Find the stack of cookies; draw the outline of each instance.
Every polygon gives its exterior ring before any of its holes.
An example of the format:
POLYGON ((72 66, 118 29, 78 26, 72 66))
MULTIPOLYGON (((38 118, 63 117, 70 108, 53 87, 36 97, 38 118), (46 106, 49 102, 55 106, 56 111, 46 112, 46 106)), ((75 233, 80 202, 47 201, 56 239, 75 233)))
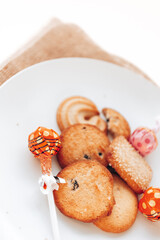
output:
POLYGON ((60 137, 62 146, 57 156, 60 166, 63 168, 57 176, 65 179, 67 184, 61 184, 58 191, 54 191, 55 202, 60 211, 67 216, 83 222, 93 222, 99 228, 107 232, 112 232, 117 233, 125 231, 132 226, 137 216, 138 206, 137 194, 144 192, 148 187, 152 177, 152 171, 149 165, 144 159, 132 146, 128 140, 130 136, 130 127, 126 119, 118 112, 112 109, 106 108, 102 110, 105 119, 102 119, 96 106, 90 99, 78 96, 68 98, 61 103, 57 111, 57 122, 59 127, 62 132, 60 137), (112 171, 108 170, 112 167, 112 171))

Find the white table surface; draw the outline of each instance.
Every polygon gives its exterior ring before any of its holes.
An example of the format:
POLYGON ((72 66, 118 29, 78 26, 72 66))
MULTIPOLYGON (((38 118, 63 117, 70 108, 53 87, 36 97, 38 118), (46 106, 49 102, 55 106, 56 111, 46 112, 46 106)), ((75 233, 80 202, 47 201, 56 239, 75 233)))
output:
POLYGON ((56 17, 66 22, 72 22, 77 24, 83 28, 94 41, 106 50, 112 53, 120 56, 130 61, 136 65, 149 75, 156 83, 160 85, 160 63, 159 59, 160 53, 160 0, 13 0, 0 0, 0 62, 2 62, 35 35, 52 17, 56 17))

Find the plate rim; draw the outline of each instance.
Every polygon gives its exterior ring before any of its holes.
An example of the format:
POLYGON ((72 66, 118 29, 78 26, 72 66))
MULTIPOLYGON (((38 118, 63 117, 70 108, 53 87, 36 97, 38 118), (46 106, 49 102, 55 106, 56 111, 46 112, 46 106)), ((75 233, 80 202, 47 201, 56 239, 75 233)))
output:
POLYGON ((147 79, 141 75, 135 72, 130 69, 124 67, 110 62, 108 62, 104 60, 90 58, 78 57, 65 57, 63 58, 59 58, 47 60, 37 63, 25 68, 22 70, 18 72, 14 75, 8 79, 0 85, 0 91, 3 88, 12 81, 17 79, 16 78, 16 77, 31 69, 35 68, 39 66, 48 64, 49 63, 59 62, 63 61, 74 60, 78 61, 78 60, 94 62, 101 62, 107 65, 110 65, 120 69, 124 71, 129 72, 142 79, 146 81, 151 83, 159 89, 160 89, 160 87, 157 83, 152 80, 147 79))

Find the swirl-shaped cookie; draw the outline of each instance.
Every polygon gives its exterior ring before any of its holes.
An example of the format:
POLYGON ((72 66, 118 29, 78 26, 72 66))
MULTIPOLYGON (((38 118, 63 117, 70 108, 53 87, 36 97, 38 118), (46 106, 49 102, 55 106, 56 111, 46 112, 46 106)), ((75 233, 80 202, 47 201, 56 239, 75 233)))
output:
POLYGON ((97 108, 95 104, 90 100, 84 97, 79 96, 76 96, 65 99, 58 108, 57 113, 57 123, 61 131, 70 126, 77 123, 81 123, 94 125, 100 129, 101 131, 105 131, 107 130, 107 126, 106 122, 102 119, 100 118, 98 109, 97 108))

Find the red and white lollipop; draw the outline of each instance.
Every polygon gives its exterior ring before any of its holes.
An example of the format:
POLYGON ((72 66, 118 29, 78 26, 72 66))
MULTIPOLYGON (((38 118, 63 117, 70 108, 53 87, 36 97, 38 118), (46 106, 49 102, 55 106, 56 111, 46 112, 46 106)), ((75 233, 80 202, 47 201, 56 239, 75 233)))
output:
POLYGON ((129 140, 133 147, 143 156, 145 156, 149 154, 155 150, 158 145, 158 143, 157 138, 153 130, 147 129, 149 128, 139 127, 131 135, 129 140))
POLYGON ((140 127, 135 130, 131 135, 129 141, 136 150, 143 156, 145 156, 149 154, 154 151, 157 147, 158 145, 158 141, 156 135, 156 134, 160 129, 160 119, 158 118, 157 117, 156 125, 154 129, 153 130, 145 127, 140 127))

